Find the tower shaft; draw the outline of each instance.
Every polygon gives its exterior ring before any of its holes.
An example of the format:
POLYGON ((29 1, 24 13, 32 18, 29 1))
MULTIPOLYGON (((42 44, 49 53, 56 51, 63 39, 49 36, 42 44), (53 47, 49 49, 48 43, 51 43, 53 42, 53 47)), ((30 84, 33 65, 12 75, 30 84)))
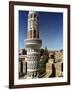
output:
POLYGON ((39 39, 39 18, 38 13, 34 11, 30 11, 28 15, 28 26, 27 37, 26 41, 25 45, 26 43, 27 55, 27 78, 38 78, 39 77, 40 63, 40 49, 42 41, 39 39))

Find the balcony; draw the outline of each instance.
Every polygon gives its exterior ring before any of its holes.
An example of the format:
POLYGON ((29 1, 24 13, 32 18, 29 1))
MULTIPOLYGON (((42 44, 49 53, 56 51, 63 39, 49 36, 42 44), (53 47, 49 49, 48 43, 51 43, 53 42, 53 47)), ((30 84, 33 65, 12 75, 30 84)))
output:
POLYGON ((26 38, 25 43, 26 48, 30 47, 35 48, 40 48, 42 44, 42 40, 36 39, 27 39, 26 38))

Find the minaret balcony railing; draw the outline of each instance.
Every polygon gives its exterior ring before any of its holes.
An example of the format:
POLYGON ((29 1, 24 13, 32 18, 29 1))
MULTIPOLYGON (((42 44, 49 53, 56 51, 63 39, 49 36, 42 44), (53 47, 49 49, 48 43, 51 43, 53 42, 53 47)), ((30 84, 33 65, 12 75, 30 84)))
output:
POLYGON ((25 42, 26 47, 41 47, 42 43, 42 40, 36 39, 27 39, 25 42))

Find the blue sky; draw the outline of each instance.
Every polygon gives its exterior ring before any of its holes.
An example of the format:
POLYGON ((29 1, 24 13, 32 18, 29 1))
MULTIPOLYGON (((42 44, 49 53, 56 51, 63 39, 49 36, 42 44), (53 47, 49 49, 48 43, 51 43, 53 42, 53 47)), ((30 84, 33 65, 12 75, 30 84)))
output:
MULTIPOLYGON (((54 50, 63 49, 63 13, 49 12, 38 12, 39 16, 39 34, 40 38, 42 41, 42 47, 40 48, 45 48, 45 46, 50 50, 54 50)), ((25 48, 25 44, 24 39, 28 38, 27 37, 27 31, 28 17, 28 11, 19 11, 19 48, 25 48)))

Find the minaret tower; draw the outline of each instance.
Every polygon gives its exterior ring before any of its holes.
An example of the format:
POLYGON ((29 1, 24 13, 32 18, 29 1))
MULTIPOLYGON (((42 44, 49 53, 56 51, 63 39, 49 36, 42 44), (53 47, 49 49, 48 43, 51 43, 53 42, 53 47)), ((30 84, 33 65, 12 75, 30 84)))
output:
POLYGON ((38 78, 39 77, 40 65, 40 49, 42 42, 39 38, 39 17, 37 12, 33 11, 29 11, 28 18, 28 25, 27 38, 25 43, 27 51, 27 78, 38 78))

